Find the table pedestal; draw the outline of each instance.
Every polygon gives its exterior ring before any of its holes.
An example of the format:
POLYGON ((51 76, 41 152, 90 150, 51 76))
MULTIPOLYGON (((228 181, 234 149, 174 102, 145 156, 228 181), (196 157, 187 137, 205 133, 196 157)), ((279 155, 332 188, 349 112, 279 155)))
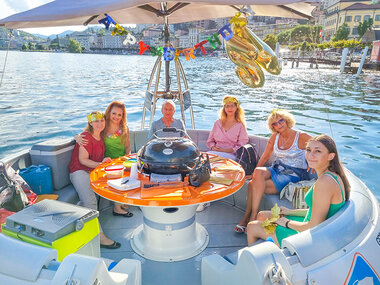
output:
POLYGON ((131 239, 131 245, 134 251, 145 258, 156 261, 170 262, 184 260, 199 254, 207 247, 209 240, 209 236, 205 228, 201 225, 195 222, 195 217, 197 205, 190 206, 170 207, 141 207, 144 217, 144 223, 134 230, 131 239))

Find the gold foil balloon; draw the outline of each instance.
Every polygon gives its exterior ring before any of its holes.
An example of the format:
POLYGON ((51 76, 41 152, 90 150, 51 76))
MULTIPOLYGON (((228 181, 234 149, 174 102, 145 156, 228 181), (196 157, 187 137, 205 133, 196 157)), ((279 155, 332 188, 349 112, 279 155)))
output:
POLYGON ((246 17, 242 16, 239 13, 234 17, 230 21, 232 27, 233 37, 229 40, 225 42, 226 51, 231 61, 237 65, 236 72, 239 79, 247 86, 255 88, 263 86, 265 79, 262 68, 268 72, 277 75, 281 73, 281 68, 279 65, 277 57, 271 48, 246 27, 248 21, 246 17))

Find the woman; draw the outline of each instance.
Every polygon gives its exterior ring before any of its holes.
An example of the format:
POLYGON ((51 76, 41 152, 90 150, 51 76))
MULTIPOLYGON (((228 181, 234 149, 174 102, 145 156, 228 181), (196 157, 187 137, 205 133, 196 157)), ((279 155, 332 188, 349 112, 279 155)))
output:
POLYGON ((232 96, 225 96, 223 100, 223 106, 220 111, 219 119, 215 122, 212 130, 210 133, 206 143, 207 147, 212 151, 208 152, 214 154, 227 158, 235 160, 235 153, 241 146, 247 144, 249 140, 246 127, 244 111, 241 107, 236 97, 232 96))
MULTIPOLYGON (((232 96, 225 96, 222 102, 223 106, 220 111, 219 118, 214 124, 213 128, 211 131, 207 140, 206 145, 211 151, 207 153, 215 154, 222 157, 235 160, 236 156, 235 153, 241 146, 247 144, 249 140, 246 127, 244 111, 240 106, 240 104, 236 97, 232 96)), ((203 211, 210 203, 199 204, 196 210, 198 212, 203 211)))
MULTIPOLYGON (((105 147, 105 156, 114 159, 127 154, 130 154, 130 147, 129 130, 127 125, 126 110, 125 106, 122 102, 114 101, 108 105, 105 114, 105 119, 106 125, 102 135, 104 141, 105 147)), ((116 203, 114 204, 113 215, 115 216, 132 217, 134 214, 128 211, 128 206, 116 203)), ((76 137, 77 142, 85 146, 87 142, 85 138, 81 137, 82 138, 76 137)))
POLYGON ((307 134, 299 132, 292 129, 295 124, 295 119, 287 110, 279 109, 274 109, 268 117, 267 122, 268 126, 272 133, 265 150, 258 163, 251 180, 248 185, 247 200, 246 210, 244 215, 239 224, 235 226, 235 232, 240 233, 244 233, 248 222, 256 220, 256 216, 258 211, 263 194, 278 194, 290 182, 296 183, 302 180, 310 180, 316 176, 307 172, 308 166, 305 157, 305 150, 307 141, 312 137, 307 134), (276 159, 272 167, 264 167, 265 163, 271 158, 273 152, 276 159))
MULTIPOLYGON (((108 157, 104 158, 105 146, 101 134, 105 127, 105 121, 103 113, 96 111, 87 115, 88 124, 82 135, 87 140, 87 144, 85 146, 81 146, 77 143, 74 148, 69 166, 70 174, 70 179, 81 201, 85 207, 97 210, 97 199, 94 192, 90 186, 90 172, 100 164, 105 162, 109 162, 112 160, 108 157)), ((103 232, 99 223, 100 229, 100 245, 102 248, 115 249, 120 247, 121 244, 108 238, 103 232)))
MULTIPOLYGON (((318 179, 305 196, 305 201, 310 209, 304 209, 292 210, 282 207, 280 214, 288 216, 279 218, 276 222, 278 225, 274 234, 269 234, 281 248, 282 240, 287 237, 316 226, 332 216, 341 209, 349 198, 350 190, 350 186, 346 177, 339 159, 336 146, 332 138, 326 135, 320 135, 313 138, 308 142, 306 152, 306 158, 310 167, 317 171, 318 179)), ((248 244, 252 244, 259 238, 265 239, 268 237, 261 225, 262 221, 270 217, 270 211, 259 212, 258 218, 260 221, 249 222, 247 229, 247 234, 248 244)))

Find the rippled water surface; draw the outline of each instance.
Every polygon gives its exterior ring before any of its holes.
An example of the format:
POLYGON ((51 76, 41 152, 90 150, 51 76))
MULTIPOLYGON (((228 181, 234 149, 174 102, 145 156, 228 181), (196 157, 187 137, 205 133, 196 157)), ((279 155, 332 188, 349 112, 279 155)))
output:
MULTIPOLYGON (((235 75, 233 63, 226 59, 212 58, 197 58, 183 64, 191 88, 195 117, 196 128, 210 129, 217 118, 217 112, 220 107, 222 97, 227 94, 238 95, 245 110, 249 133, 270 136, 265 121, 270 109, 277 107, 291 109, 297 120, 296 128, 311 134, 325 133, 333 136, 338 146, 341 158, 347 167, 365 182, 380 201, 379 173, 380 167, 380 73, 367 73, 357 79, 347 74, 341 75, 338 70, 323 65, 319 70, 311 69, 305 64, 296 69, 285 66, 280 76, 266 75, 265 87, 258 89, 251 89, 242 85, 235 75)), ((143 99, 151 70, 156 58, 148 56, 96 55, 55 53, 37 53, 9 52, 3 83, 0 89, 0 158, 29 147, 35 143, 57 136, 70 137, 82 130, 86 124, 85 115, 92 110, 104 110, 112 100, 121 100, 126 103, 128 114, 128 122, 131 129, 140 129, 143 99)), ((1 73, 6 53, 0 50, 1 73)), ((187 126, 190 126, 190 120, 187 112, 187 126)))

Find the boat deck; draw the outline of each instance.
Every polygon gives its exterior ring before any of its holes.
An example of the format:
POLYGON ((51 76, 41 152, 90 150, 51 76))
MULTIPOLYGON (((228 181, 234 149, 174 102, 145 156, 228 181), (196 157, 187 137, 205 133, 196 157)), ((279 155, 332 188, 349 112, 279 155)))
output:
POLYGON ((121 243, 121 247, 117 250, 101 249, 101 256, 107 258, 118 261, 124 258, 128 258, 140 260, 142 264, 142 284, 146 285, 155 284, 175 285, 180 284, 201 284, 201 261, 203 257, 216 253, 223 256, 227 254, 235 251, 247 245, 246 234, 239 234, 234 232, 234 227, 240 220, 243 215, 243 211, 224 200, 214 202, 202 212, 196 213, 196 221, 201 224, 207 229, 210 239, 208 246, 203 252, 196 256, 186 260, 174 262, 158 262, 146 259, 140 256, 133 251, 130 244, 130 238, 133 230, 143 222, 143 215, 139 207, 130 206, 130 210, 135 215, 131 218, 117 217, 112 215, 112 206, 103 209, 100 214, 100 222, 104 231, 108 237, 121 243))

